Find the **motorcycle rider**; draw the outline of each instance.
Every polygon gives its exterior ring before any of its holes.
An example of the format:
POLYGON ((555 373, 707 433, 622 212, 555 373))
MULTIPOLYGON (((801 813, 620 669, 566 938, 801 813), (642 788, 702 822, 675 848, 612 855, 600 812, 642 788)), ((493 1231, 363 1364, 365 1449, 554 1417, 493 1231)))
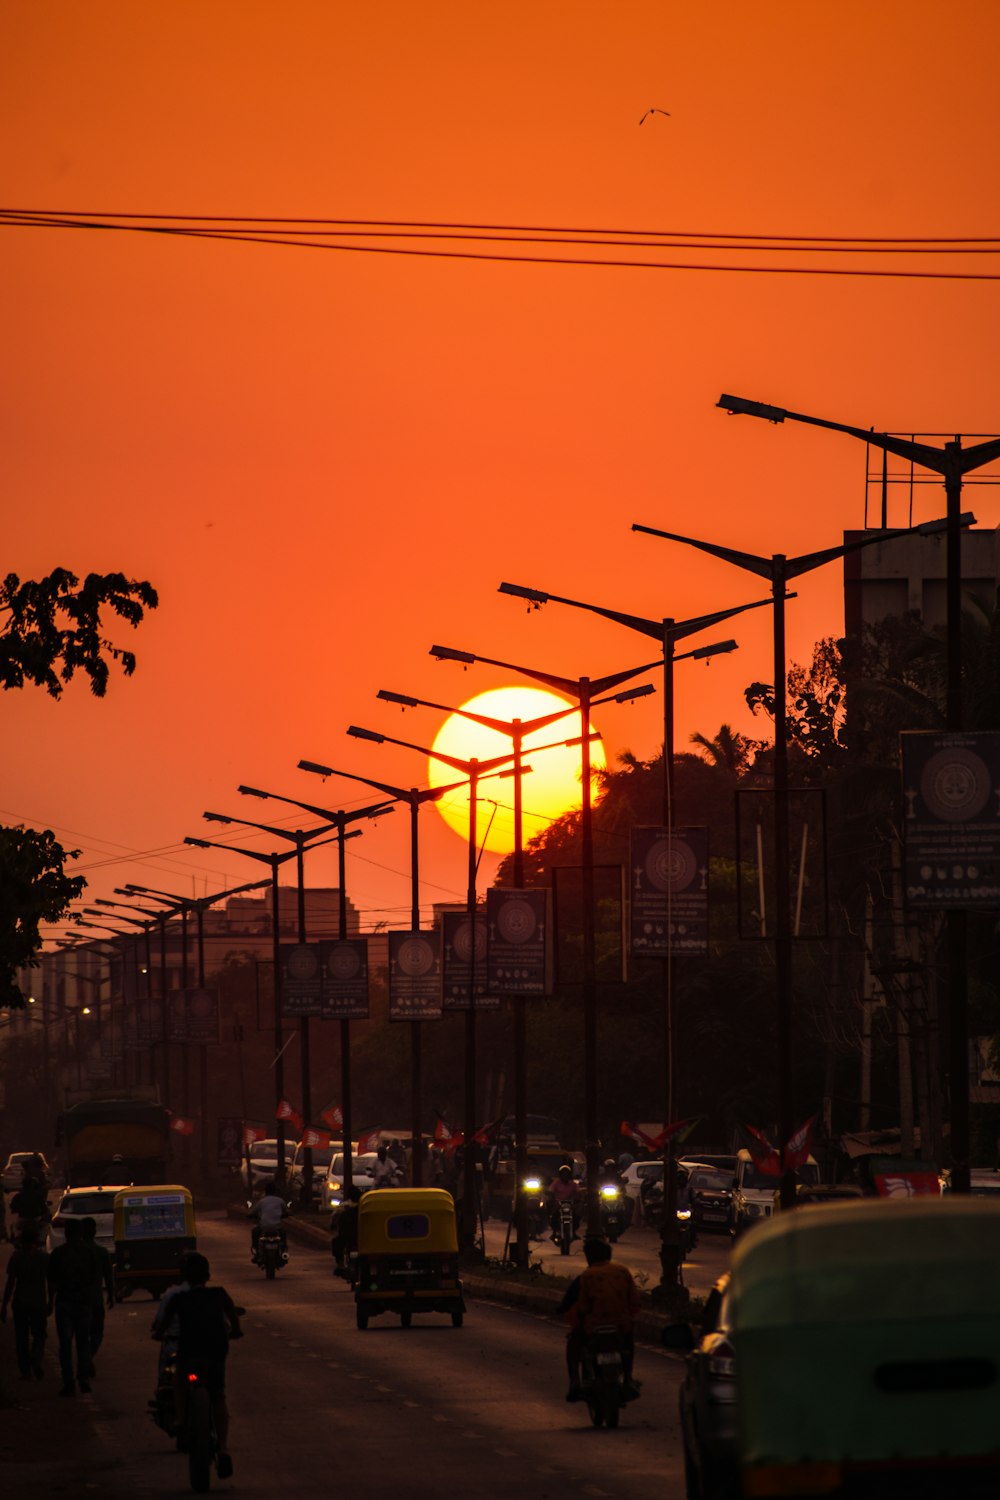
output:
POLYGON ((641 1306, 639 1293, 631 1273, 623 1264, 613 1262, 611 1246, 604 1240, 594 1239, 588 1259, 588 1266, 581 1276, 577 1301, 579 1321, 585 1338, 596 1328, 615 1325, 623 1335, 623 1366, 628 1399, 635 1399, 640 1393, 632 1377, 634 1350, 634 1323, 641 1306))
POLYGON ((40 1178, 26 1172, 23 1177, 21 1186, 10 1200, 10 1212, 18 1218, 17 1234, 30 1225, 36 1229, 43 1247, 46 1236, 46 1226, 51 1219, 46 1190, 40 1178))
POLYGON ((230 1340, 242 1337, 238 1310, 223 1287, 207 1287, 210 1274, 209 1261, 196 1251, 187 1256, 185 1268, 189 1290, 176 1296, 170 1305, 178 1323, 175 1386, 180 1446, 183 1440, 189 1374, 196 1373, 207 1387, 211 1398, 217 1443, 216 1466, 219 1479, 232 1476, 233 1466, 228 1450, 229 1415, 225 1399, 225 1366, 230 1340))
POLYGON ((549 1202, 549 1219, 553 1241, 559 1241, 559 1213, 561 1204, 567 1200, 571 1203, 573 1212, 573 1237, 576 1238, 582 1209, 583 1195, 580 1186, 574 1179, 572 1167, 565 1163, 560 1166, 556 1175, 550 1182, 547 1195, 549 1202))
POLYGON ((343 1201, 332 1213, 330 1222, 331 1240, 331 1252, 335 1261, 334 1275, 343 1275, 345 1270, 345 1262, 349 1262, 350 1255, 357 1250, 358 1205, 362 1195, 361 1190, 353 1183, 343 1201))
POLYGON ((381 1144, 377 1149, 377 1158, 372 1170, 373 1187, 378 1188, 386 1188, 398 1186, 402 1175, 398 1166, 389 1154, 385 1144, 381 1144))
POLYGON ((272 1180, 265 1184, 264 1194, 246 1216, 258 1220, 252 1231, 252 1243, 251 1260, 257 1262, 259 1239, 262 1231, 279 1231, 282 1251, 285 1251, 287 1241, 283 1221, 288 1215, 288 1209, 284 1200, 277 1194, 276 1185, 272 1180))

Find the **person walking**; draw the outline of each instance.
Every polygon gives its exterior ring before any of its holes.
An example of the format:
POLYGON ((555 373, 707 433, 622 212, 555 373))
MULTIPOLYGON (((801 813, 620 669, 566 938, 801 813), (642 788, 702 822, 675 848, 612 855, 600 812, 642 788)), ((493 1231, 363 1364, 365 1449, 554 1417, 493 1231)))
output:
POLYGON ((81 1222, 70 1217, 66 1222, 64 1243, 56 1247, 48 1257, 47 1276, 49 1292, 48 1310, 55 1314, 62 1382, 59 1396, 73 1397, 78 1389, 84 1393, 90 1393, 90 1343, 94 1286, 100 1275, 97 1257, 92 1244, 84 1239, 81 1222), (74 1379, 73 1345, 76 1349, 76 1370, 74 1379))
POLYGON ((8 1262, 0 1314, 0 1322, 6 1323, 8 1305, 12 1303, 14 1323, 16 1355, 21 1381, 43 1378, 43 1357, 47 1334, 48 1307, 46 1290, 48 1255, 40 1244, 38 1230, 32 1225, 22 1231, 20 1244, 12 1253, 8 1262))
POLYGON ((92 1247, 96 1260, 98 1275, 92 1289, 89 1379, 93 1379, 95 1375, 94 1360, 103 1340, 105 1321, 105 1297, 108 1311, 114 1307, 115 1299, 114 1269, 112 1258, 106 1247, 97 1241, 97 1222, 92 1216, 85 1216, 80 1221, 84 1241, 92 1247))

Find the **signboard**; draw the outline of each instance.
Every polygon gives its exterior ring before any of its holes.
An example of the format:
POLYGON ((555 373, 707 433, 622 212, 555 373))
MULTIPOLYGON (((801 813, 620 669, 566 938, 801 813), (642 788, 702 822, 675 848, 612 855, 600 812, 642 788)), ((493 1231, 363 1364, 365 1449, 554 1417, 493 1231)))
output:
POLYGON ((217 1164, 220 1169, 235 1169, 240 1166, 242 1158, 242 1121, 240 1117, 219 1117, 217 1121, 217 1164))
POLYGON ((701 827, 674 828, 670 833, 664 826, 638 826, 631 829, 630 856, 630 951, 634 957, 664 957, 669 954, 706 954, 708 949, 708 830, 701 827))
POLYGON ((145 1046, 162 1043, 164 1039, 163 1008, 158 997, 140 999, 136 1016, 137 1033, 140 1045, 145 1046))
POLYGON ((365 937, 319 942, 321 977, 321 1014, 324 1018, 346 1020, 367 1020, 369 1015, 368 963, 368 945, 365 937))
POLYGON ((489 996, 487 990, 487 963, 488 933, 487 920, 484 914, 477 913, 474 919, 474 944, 472 937, 472 926, 467 912, 445 912, 442 917, 443 971, 443 1007, 445 1011, 470 1009, 470 976, 472 981, 473 1009, 497 1008, 500 999, 489 996))
POLYGON ((486 911, 488 930, 487 985, 491 994, 497 996, 543 996, 550 992, 547 962, 550 929, 549 912, 549 893, 547 889, 492 888, 487 893, 486 911))
POLYGON ((312 1017, 322 1015, 322 967, 319 943, 306 943, 302 944, 280 944, 280 953, 282 972, 282 1010, 285 1017, 312 1017))
POLYGON ((217 989, 195 988, 185 992, 186 1006, 186 1030, 188 1042, 202 1044, 219 1042, 219 997, 217 989))
POLYGON ((442 1015, 440 935, 437 931, 406 930, 389 932, 389 1020, 438 1020, 442 1015))
POLYGON ((971 733, 904 732, 900 735, 904 806, 905 902, 909 910, 944 910, 995 909, 1000 907, 1000 730, 971 733))
POLYGON ((166 997, 166 1040, 170 1043, 184 1043, 188 1040, 187 1033, 187 1017, 186 992, 181 990, 169 991, 166 997))

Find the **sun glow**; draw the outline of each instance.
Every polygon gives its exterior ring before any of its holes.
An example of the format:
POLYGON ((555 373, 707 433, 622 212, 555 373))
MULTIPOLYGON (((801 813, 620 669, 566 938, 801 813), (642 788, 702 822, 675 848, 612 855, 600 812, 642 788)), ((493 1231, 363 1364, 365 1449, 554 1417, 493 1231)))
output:
MULTIPOLYGON (((581 745, 565 746, 562 742, 581 736, 581 717, 570 701, 545 689, 516 686, 486 691, 462 704, 464 711, 507 722, 519 717, 523 723, 568 709, 565 718, 525 735, 523 761, 532 768, 523 781, 523 838, 525 844, 562 814, 582 804, 581 745), (536 748, 545 745, 560 745, 543 752, 536 748)), ((514 778, 493 775, 480 781, 477 808, 477 844, 495 853, 508 853, 514 846, 514 778)), ((452 714, 440 730, 431 747, 437 752, 465 760, 473 758, 483 761, 512 753, 512 737, 452 714)), ((467 842, 469 833, 469 800, 467 790, 453 792, 435 804, 447 824, 467 842)), ((438 761, 428 762, 431 786, 446 786, 460 779, 461 773, 438 761)), ((602 742, 591 741, 591 766, 596 770, 606 765, 602 742)))

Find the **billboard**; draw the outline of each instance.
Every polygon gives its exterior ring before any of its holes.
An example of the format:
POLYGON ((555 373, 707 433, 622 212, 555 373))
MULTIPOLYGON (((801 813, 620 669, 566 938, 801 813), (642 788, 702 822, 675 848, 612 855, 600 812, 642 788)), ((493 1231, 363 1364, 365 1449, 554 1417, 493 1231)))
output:
POLYGON ((903 801, 905 903, 910 910, 948 910, 995 909, 1000 907, 1000 731, 945 733, 909 731, 900 734, 903 801))
POLYGON ((543 888, 492 888, 487 893, 486 912, 488 931, 487 964, 487 986, 491 994, 497 996, 543 996, 551 991, 549 958, 550 941, 550 892, 543 888))
POLYGON ((474 941, 472 937, 472 925, 467 912, 447 912, 442 915, 443 1010, 448 1011, 470 1009, 470 976, 474 1009, 496 1008, 500 1001, 488 993, 487 977, 488 924, 485 914, 477 913, 474 919, 474 941))
POLYGON ((637 957, 665 957, 668 952, 677 955, 708 953, 708 829, 700 827, 667 828, 663 826, 638 826, 631 829, 630 856, 630 952, 637 957))
POLYGON ((343 1020, 367 1020, 369 1015, 368 943, 364 937, 339 940, 322 941, 318 944, 321 973, 321 1014, 323 1018, 343 1020))
POLYGON ((442 1011, 440 933, 435 930, 389 931, 389 1020, 436 1020, 441 1018, 442 1011))

